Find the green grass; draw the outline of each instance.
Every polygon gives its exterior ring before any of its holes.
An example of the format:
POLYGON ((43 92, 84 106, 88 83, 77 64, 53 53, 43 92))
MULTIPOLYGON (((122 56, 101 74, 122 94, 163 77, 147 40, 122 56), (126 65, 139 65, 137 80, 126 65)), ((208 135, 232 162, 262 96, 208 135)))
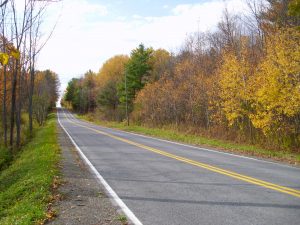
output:
POLYGON ((246 144, 241 144, 229 141, 222 140, 204 137, 202 136, 189 134, 173 129, 168 129, 152 128, 143 126, 133 125, 128 126, 123 123, 111 122, 96 120, 92 117, 88 115, 76 115, 81 119, 93 122, 100 125, 108 127, 122 130, 137 133, 143 134, 151 136, 179 142, 184 143, 206 147, 212 147, 218 150, 240 154, 245 155, 258 157, 287 162, 296 165, 300 164, 300 154, 288 151, 281 151, 275 150, 265 149, 259 146, 246 144))
MULTIPOLYGON (((9 147, 4 147, 4 143, 2 142, 5 140, 0 140, 0 171, 8 167, 13 160, 14 158, 18 157, 19 153, 19 149, 31 140, 30 136, 29 131, 28 113, 22 113, 21 118, 22 123, 21 124, 21 143, 19 148, 17 148, 18 147, 14 146, 14 152, 13 157, 8 148, 9 147)), ((33 136, 35 135, 36 127, 39 127, 36 121, 34 119, 33 124, 34 129, 33 132, 33 136)), ((10 132, 8 129, 7 133, 8 137, 10 132)), ((14 140, 16 140, 16 133, 14 136, 14 140)), ((1 129, 1 136, 3 132, 1 129)))
POLYGON ((124 215, 119 215, 117 219, 119 221, 123 224, 126 225, 124 224, 128 224, 127 219, 128 218, 124 215))
POLYGON ((0 173, 2 169, 6 168, 11 161, 12 161, 12 157, 11 154, 10 154, 8 149, 2 146, 0 146, 0 173))
POLYGON ((44 127, 38 129, 33 139, 23 147, 21 152, 8 168, 0 172, 0 224, 6 225, 15 224, 36 224, 40 223, 46 218, 47 210, 47 206, 51 198, 51 186, 54 178, 58 173, 57 165, 60 158, 60 152, 56 135, 56 124, 55 115, 52 114, 44 127))

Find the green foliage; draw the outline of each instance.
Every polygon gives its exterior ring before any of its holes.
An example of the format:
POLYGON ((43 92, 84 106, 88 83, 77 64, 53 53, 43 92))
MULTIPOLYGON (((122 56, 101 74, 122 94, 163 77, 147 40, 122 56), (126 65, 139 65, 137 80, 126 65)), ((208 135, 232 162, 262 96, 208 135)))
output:
POLYGON ((102 112, 105 118, 109 120, 122 120, 122 111, 120 108, 120 103, 118 93, 118 87, 121 83, 124 77, 125 71, 125 65, 129 59, 127 56, 122 55, 118 55, 113 57, 106 61, 100 70, 96 78, 97 82, 97 103, 98 107, 102 112))
POLYGON ((127 223, 127 217, 124 215, 120 215, 120 217, 119 215, 117 219, 121 222, 121 223, 126 225, 127 223))
POLYGON ((117 91, 116 84, 112 81, 111 80, 106 83, 106 84, 100 91, 98 95, 98 101, 99 105, 104 106, 111 107, 114 109, 116 108, 119 102, 118 96, 117 95, 117 91))
POLYGON ((96 106, 95 82, 95 78, 96 74, 90 70, 89 71, 85 73, 84 77, 82 77, 78 79, 77 78, 73 78, 68 84, 65 95, 64 96, 63 102, 65 101, 71 103, 73 109, 81 113, 85 113, 91 111, 93 111, 96 106))
MULTIPOLYGON (((275 153, 278 149, 300 151, 300 98, 299 57, 300 47, 299 28, 299 0, 275 1, 269 1, 261 3, 249 2, 253 15, 248 18, 241 18, 229 14, 227 10, 214 33, 200 33, 189 36, 178 55, 173 55, 162 49, 145 48, 142 44, 132 51, 129 59, 124 60, 123 56, 116 56, 107 61, 100 70, 96 83, 97 103, 97 116, 110 120, 122 121, 126 111, 134 124, 156 126, 186 126, 217 138, 229 139, 241 143, 255 143, 267 148, 273 148, 275 153)), ((77 97, 72 99, 74 104, 83 104, 82 97, 86 93, 77 89, 78 93, 77 97)), ((77 82, 85 83, 84 79, 77 82)))
POLYGON ((133 102, 136 96, 136 93, 144 87, 148 80, 151 69, 150 60, 153 52, 153 48, 145 48, 143 44, 140 44, 138 48, 134 49, 131 53, 130 58, 128 62, 125 66, 125 80, 120 84, 119 89, 120 102, 125 104, 127 100, 131 110, 132 108, 133 102))
POLYGON ((47 123, 45 127, 41 128, 37 131, 36 136, 31 142, 27 144, 17 158, 10 167, 0 172, 0 224, 6 225, 15 224, 32 224, 39 223, 46 218, 47 205, 50 199, 51 193, 51 186, 54 176, 58 174, 57 164, 59 160, 59 148, 56 137, 56 120, 54 115, 47 123))
POLYGON ((72 102, 73 102, 75 95, 76 88, 76 84, 78 81, 78 79, 74 78, 70 81, 69 81, 66 89, 66 93, 64 97, 65 99, 65 101, 72 102))
POLYGON ((289 11, 289 15, 293 16, 298 17, 299 20, 300 16, 300 0, 292 0, 289 4, 289 8, 288 6, 289 11))
POLYGON ((103 111, 107 119, 117 119, 118 117, 117 109, 118 109, 120 102, 119 102, 117 86, 115 82, 113 80, 109 80, 99 91, 97 98, 97 102, 99 106, 103 111))

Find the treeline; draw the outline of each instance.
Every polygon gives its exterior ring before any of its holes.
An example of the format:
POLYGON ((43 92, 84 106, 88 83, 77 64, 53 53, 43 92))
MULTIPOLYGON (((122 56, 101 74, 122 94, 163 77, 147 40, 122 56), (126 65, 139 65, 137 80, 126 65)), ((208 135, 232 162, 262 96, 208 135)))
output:
POLYGON ((6 0, 1 0, 0 5, 1 9, 0 22, 0 97, 1 114, 0 119, 1 126, 0 131, 0 152, 3 147, 9 147, 11 155, 15 152, 14 149, 18 149, 26 139, 30 138, 33 134, 33 128, 36 120, 39 125, 43 124, 50 108, 55 106, 58 97, 58 90, 59 82, 57 74, 49 70, 43 71, 36 71, 35 66, 37 56, 46 42, 41 39, 40 27, 42 26, 43 17, 48 1, 42 1, 26 0, 22 1, 6 0))
POLYGON ((119 55, 108 60, 97 73, 90 71, 80 78, 74 78, 69 82, 62 104, 71 106, 80 113, 95 112, 104 119, 111 120, 124 121, 153 126, 172 126, 214 137, 258 144, 274 148, 300 150, 300 18, 299 1, 278 0, 259 3, 255 1, 248 1, 249 13, 244 16, 232 15, 225 9, 223 17, 214 32, 199 33, 191 34, 184 43, 179 53, 173 54, 161 49, 155 50, 151 48, 147 48, 142 44, 132 51, 130 56, 119 55))

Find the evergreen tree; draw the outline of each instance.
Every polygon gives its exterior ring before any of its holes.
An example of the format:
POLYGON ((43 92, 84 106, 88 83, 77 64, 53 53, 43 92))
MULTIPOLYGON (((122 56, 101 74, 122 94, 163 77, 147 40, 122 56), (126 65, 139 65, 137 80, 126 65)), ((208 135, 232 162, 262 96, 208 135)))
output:
POLYGON ((148 80, 151 71, 151 67, 150 60, 152 56, 153 50, 152 48, 147 48, 141 43, 138 48, 134 49, 131 53, 130 58, 128 62, 125 66, 125 72, 124 81, 120 84, 119 89, 119 93, 120 101, 124 106, 127 105, 129 111, 132 111, 133 106, 133 102, 138 91, 144 87, 148 80))

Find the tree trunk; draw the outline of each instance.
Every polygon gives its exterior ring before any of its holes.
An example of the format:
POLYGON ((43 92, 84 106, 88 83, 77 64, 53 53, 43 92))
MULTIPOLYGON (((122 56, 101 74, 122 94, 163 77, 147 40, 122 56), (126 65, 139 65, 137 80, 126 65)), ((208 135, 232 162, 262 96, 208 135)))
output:
POLYGON ((17 147, 20 147, 21 141, 21 121, 22 103, 23 99, 22 98, 23 80, 22 79, 24 75, 25 71, 23 68, 22 72, 19 77, 19 81, 18 96, 17 112, 16 116, 17 134, 16 141, 17 147))
MULTIPOLYGON (((20 114, 21 109, 19 108, 20 106, 19 102, 18 102, 16 108, 16 143, 17 147, 20 147, 21 137, 21 112, 20 114)), ((19 101, 21 100, 17 100, 19 101)))
POLYGON ((5 148, 7 145, 7 112, 6 103, 7 89, 6 85, 7 81, 7 70, 6 66, 4 66, 3 71, 4 78, 3 79, 3 124, 4 138, 4 142, 5 148))
POLYGON ((31 138, 33 135, 33 97, 34 89, 35 71, 35 50, 33 44, 32 30, 33 22, 33 9, 34 3, 32 0, 30 10, 31 10, 30 19, 30 23, 31 23, 29 36, 30 48, 30 52, 29 54, 31 59, 30 64, 30 77, 29 96, 28 113, 29 119, 29 134, 31 138))
POLYGON ((210 125, 209 111, 208 106, 207 105, 205 110, 206 118, 206 129, 209 129, 210 125))
MULTIPOLYGON (((7 100, 7 67, 8 66, 4 65, 3 70, 3 109, 2 107, 3 113, 3 129, 4 135, 3 133, 4 141, 4 146, 7 147, 7 132, 8 128, 7 123, 7 104, 6 106, 7 100)), ((3 38, 3 51, 6 52, 6 40, 7 39, 3 38)), ((5 37, 5 32, 4 25, 2 31, 2 36, 5 37)), ((2 18, 4 13, 2 10, 2 18)))
POLYGON ((34 66, 34 62, 31 66, 30 71, 30 80, 29 97, 28 111, 29 117, 29 132, 31 137, 32 137, 33 131, 33 108, 32 110, 33 104, 33 97, 34 85, 35 75, 34 66))
POLYGON ((13 148, 14 138, 14 130, 15 120, 16 102, 16 96, 17 78, 18 68, 19 64, 19 60, 15 60, 15 67, 13 73, 12 81, 11 98, 11 110, 10 127, 10 143, 9 143, 11 148, 13 148))

